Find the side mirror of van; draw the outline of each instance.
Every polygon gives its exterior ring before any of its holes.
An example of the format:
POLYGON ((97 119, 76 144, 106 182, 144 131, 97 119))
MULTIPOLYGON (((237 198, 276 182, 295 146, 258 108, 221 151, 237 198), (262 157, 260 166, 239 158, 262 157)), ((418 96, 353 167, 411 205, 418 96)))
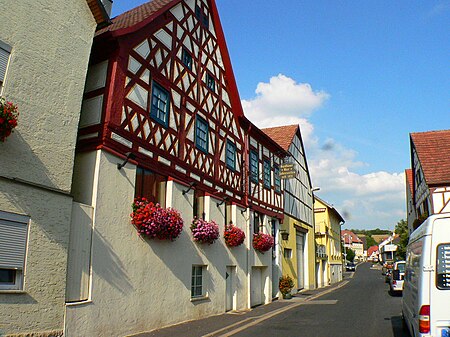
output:
POLYGON ((398 270, 393 270, 392 274, 393 280, 400 280, 400 271, 398 270))

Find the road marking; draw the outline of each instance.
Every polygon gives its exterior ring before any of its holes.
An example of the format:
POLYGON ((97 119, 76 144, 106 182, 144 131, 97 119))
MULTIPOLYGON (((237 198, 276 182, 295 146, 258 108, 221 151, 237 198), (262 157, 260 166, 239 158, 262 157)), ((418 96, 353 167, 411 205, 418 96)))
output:
MULTIPOLYGON (((307 304, 313 300, 331 292, 344 286, 350 282, 347 280, 341 283, 337 286, 319 293, 311 296, 300 302, 294 303, 287 306, 259 316, 251 317, 223 328, 202 336, 203 337, 227 337, 232 336, 240 332, 258 324, 262 322, 275 316, 297 307, 307 304), (233 330, 220 334, 221 333, 232 328, 241 324, 250 320, 250 322, 239 327, 233 330)), ((325 299, 323 302, 327 302, 325 299)), ((314 302, 320 302, 319 300, 314 302)))

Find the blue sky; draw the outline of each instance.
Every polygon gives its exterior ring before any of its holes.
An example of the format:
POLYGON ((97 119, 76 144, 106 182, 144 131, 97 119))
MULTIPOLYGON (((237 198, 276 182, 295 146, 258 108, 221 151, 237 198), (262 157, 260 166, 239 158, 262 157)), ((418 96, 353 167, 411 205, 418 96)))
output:
MULTIPOLYGON (((320 187, 319 196, 336 207, 347 221, 345 228, 393 228, 400 219, 405 218, 404 169, 410 167, 409 132, 450 129, 450 1, 312 1, 286 0, 280 1, 216 0, 245 114, 260 127, 299 123, 303 134, 313 185, 320 187), (273 118, 276 111, 278 118, 273 118)), ((114 0, 113 17, 146 1, 145 0, 114 0)))

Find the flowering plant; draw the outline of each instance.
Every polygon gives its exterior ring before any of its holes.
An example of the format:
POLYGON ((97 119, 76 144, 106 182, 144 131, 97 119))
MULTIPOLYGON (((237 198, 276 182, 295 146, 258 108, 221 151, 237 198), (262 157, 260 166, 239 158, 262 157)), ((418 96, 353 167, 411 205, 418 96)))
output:
POLYGON ((245 238, 245 234, 244 231, 230 223, 230 224, 225 226, 224 234, 224 238, 227 245, 227 246, 231 247, 235 247, 240 245, 244 242, 245 238))
POLYGON ((130 215, 132 219, 131 222, 135 225, 138 230, 138 234, 150 238, 156 238, 160 240, 175 240, 181 233, 183 226, 183 220, 180 214, 177 210, 170 208, 166 209, 157 204, 150 202, 145 198, 136 198, 132 206, 133 211, 130 215))
POLYGON ((201 243, 205 243, 212 244, 215 240, 219 238, 219 226, 213 221, 207 221, 200 218, 194 217, 194 218, 190 227, 195 241, 201 243))
POLYGON ((2 97, 0 97, 0 142, 4 142, 6 138, 10 135, 13 130, 17 125, 17 121, 19 114, 16 106, 12 102, 8 102, 2 97))
POLYGON ((284 295, 290 293, 294 286, 294 284, 293 279, 289 276, 288 275, 280 277, 279 282, 279 288, 280 292, 284 295))
POLYGON ((253 234, 253 248, 258 251, 262 253, 263 253, 269 250, 273 247, 274 243, 274 238, 270 235, 262 233, 257 233, 253 234))

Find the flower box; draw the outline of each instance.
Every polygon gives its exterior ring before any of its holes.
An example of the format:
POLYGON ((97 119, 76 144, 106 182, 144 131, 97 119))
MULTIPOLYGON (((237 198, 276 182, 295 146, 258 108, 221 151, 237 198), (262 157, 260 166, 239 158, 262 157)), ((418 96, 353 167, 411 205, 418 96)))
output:
POLYGON ((180 214, 177 210, 170 208, 164 209, 158 204, 153 203, 144 198, 136 198, 132 206, 134 211, 131 215, 132 221, 131 219, 132 224, 136 226, 139 235, 152 239, 155 238, 161 240, 167 240, 174 241, 181 233, 183 226, 183 220, 180 214))
POLYGON ((253 234, 253 248, 258 251, 262 253, 263 253, 269 250, 273 247, 274 243, 274 238, 270 235, 262 233, 257 233, 253 234))
POLYGON ((211 244, 215 242, 220 236, 219 231, 219 226, 213 221, 207 221, 200 218, 195 217, 192 222, 190 227, 193 235, 194 241, 201 243, 206 243, 211 244))
POLYGON ((237 227, 231 224, 227 225, 226 225, 224 232, 224 236, 225 242, 229 247, 236 247, 240 245, 244 242, 245 238, 245 234, 244 231, 237 227))
POLYGON ((8 136, 12 133, 14 128, 17 126, 17 122, 19 114, 16 106, 11 102, 6 101, 4 98, 0 97, 0 142, 4 142, 8 136))

